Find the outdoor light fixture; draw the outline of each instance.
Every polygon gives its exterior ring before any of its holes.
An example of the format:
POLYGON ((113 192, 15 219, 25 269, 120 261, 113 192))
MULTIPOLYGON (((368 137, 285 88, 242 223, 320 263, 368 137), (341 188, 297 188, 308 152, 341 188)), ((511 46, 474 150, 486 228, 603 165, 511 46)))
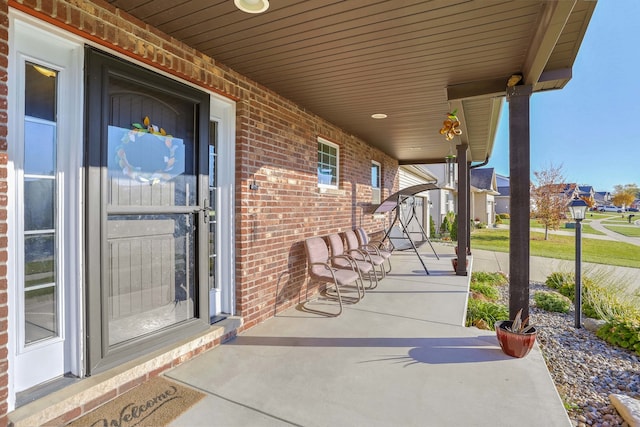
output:
POLYGON ((240 10, 247 13, 251 13, 255 14, 265 12, 269 7, 269 0, 234 0, 235 6, 240 10))
POLYGON ((32 67, 41 74, 45 76, 46 77, 56 77, 57 73, 56 71, 43 67, 35 65, 32 64, 32 67))
POLYGON ((581 256, 582 252, 581 247, 581 222, 585 217, 588 205, 583 199, 577 198, 569 202, 569 207, 572 217, 576 221, 575 232, 576 243, 575 262, 575 328, 581 328, 581 256))
POLYGON ((581 221, 581 220, 585 219, 588 205, 583 199, 573 199, 569 204, 570 211, 573 219, 577 221, 581 221))

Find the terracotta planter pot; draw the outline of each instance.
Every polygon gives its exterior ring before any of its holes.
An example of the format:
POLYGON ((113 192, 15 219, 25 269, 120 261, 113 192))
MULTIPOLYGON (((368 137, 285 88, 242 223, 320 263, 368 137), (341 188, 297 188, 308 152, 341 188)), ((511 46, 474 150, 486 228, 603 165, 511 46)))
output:
POLYGON ((524 357, 529 353, 535 342, 537 334, 535 329, 525 334, 517 334, 504 328, 507 326, 510 327, 513 321, 500 321, 495 323, 495 328, 498 340, 504 353, 512 357, 520 358, 524 357))
MULTIPOLYGON (((452 258, 451 260, 454 272, 455 271, 457 271, 458 261, 458 259, 456 258, 452 258)), ((466 263, 467 268, 468 268, 469 262, 469 260, 467 260, 466 263)))

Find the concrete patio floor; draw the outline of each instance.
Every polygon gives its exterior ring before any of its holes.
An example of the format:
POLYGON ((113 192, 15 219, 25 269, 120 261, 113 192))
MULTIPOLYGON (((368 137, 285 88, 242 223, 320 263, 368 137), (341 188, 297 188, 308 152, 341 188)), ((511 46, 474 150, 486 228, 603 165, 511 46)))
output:
POLYGON ((441 259, 437 261, 428 245, 420 250, 432 275, 426 275, 415 254, 411 251, 394 253, 392 258, 393 270, 375 290, 368 291, 364 299, 353 305, 346 305, 343 314, 336 318, 323 317, 292 308, 240 335, 236 338, 166 373, 168 377, 205 392, 206 397, 172 422, 171 426, 455 426, 571 426, 537 345, 524 359, 515 359, 502 354, 493 332, 463 327, 469 277, 455 276, 449 260, 454 257, 452 247, 436 246, 441 259))

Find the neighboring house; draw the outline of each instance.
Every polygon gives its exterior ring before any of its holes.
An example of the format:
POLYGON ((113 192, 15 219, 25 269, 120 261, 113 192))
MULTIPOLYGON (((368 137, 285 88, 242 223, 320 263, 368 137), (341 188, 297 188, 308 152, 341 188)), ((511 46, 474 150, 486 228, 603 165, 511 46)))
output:
POLYGON ((510 213, 510 194, 509 177, 501 176, 503 175, 496 174, 497 190, 499 194, 494 196, 495 202, 495 209, 497 214, 510 213))
POLYGON ((471 200, 471 217, 476 221, 490 225, 494 225, 496 212, 495 205, 495 196, 499 194, 497 190, 497 182, 494 168, 475 168, 470 170, 471 200))
MULTIPOLYGON (((417 239, 422 240, 420 226, 425 231, 428 237, 430 237, 429 219, 432 214, 432 204, 431 200, 434 196, 435 190, 417 193, 414 197, 410 198, 400 205, 400 213, 406 224, 413 215, 413 211, 415 208, 415 219, 408 224, 407 231, 412 233, 412 239, 417 239)), ((427 170, 419 166, 412 165, 399 167, 399 190, 421 184, 437 182, 437 178, 429 173, 427 170)), ((395 239, 405 238, 400 226, 396 223, 390 233, 389 236, 395 239)), ((393 221, 395 210, 393 214, 387 221, 393 221)))
POLYGON ((457 164, 439 164, 419 165, 420 168, 427 171, 431 175, 436 178, 436 182, 440 188, 439 190, 434 190, 430 192, 431 210, 431 214, 434 221, 436 232, 438 232, 446 214, 450 212, 457 212, 457 164))
POLYGON ((596 206, 603 206, 610 205, 611 203, 611 196, 610 192, 606 191, 599 191, 594 193, 594 200, 596 204, 596 206))
POLYGON ((592 186, 584 185, 580 185, 573 183, 569 183, 564 185, 563 193, 568 199, 581 198, 594 204, 596 200, 595 197, 596 192, 594 190, 592 186))

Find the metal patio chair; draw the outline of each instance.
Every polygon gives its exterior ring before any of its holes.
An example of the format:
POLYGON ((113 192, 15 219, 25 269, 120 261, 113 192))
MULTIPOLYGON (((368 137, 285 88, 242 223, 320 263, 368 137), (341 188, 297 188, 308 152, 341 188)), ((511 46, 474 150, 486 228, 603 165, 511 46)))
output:
POLYGON ((387 273, 391 271, 391 264, 390 260, 392 253, 392 249, 386 248, 383 242, 379 240, 372 240, 368 235, 366 231, 361 227, 355 229, 355 231, 361 248, 369 252, 374 253, 382 257, 386 260, 388 264, 388 268, 387 273))
POLYGON ((370 284, 369 289, 373 289, 377 287, 378 283, 378 275, 377 275, 373 264, 367 261, 354 259, 351 255, 346 253, 342 237, 336 233, 328 235, 328 239, 331 252, 333 265, 337 267, 344 268, 349 267, 353 261, 360 272, 362 277, 366 277, 370 284))
POLYGON ((382 256, 362 249, 354 230, 349 230, 342 233, 342 235, 347 246, 347 253, 357 260, 369 262, 375 267, 379 267, 380 278, 384 278, 387 275, 383 264, 385 260, 382 256))
POLYGON ((325 290, 325 295, 330 298, 338 301, 339 305, 339 312, 333 313, 309 308, 303 305, 304 310, 307 311, 330 316, 339 316, 343 309, 343 299, 347 302, 354 303, 358 302, 364 294, 364 287, 361 276, 354 262, 351 262, 349 266, 344 268, 332 265, 334 259, 329 254, 329 250, 324 239, 320 237, 312 237, 305 240, 305 247, 308 263, 308 273, 311 279, 329 284, 325 290), (340 288, 355 284, 357 292, 357 297, 345 296, 341 295, 340 288), (334 284, 335 294, 330 291, 330 284, 334 284))

